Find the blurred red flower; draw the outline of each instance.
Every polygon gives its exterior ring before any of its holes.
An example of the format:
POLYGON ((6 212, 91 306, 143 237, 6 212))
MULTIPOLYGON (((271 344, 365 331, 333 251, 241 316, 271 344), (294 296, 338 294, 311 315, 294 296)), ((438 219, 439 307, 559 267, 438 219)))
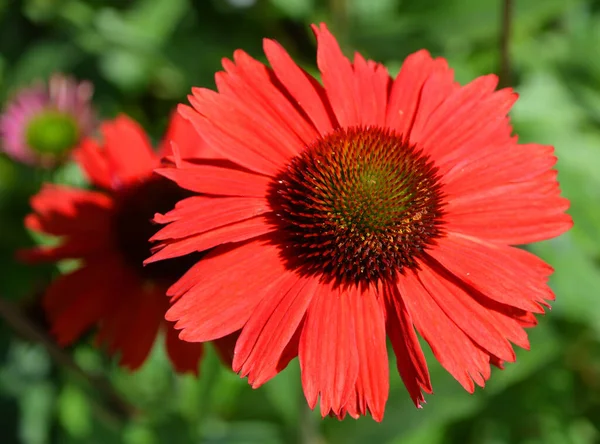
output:
POLYGON ((215 248, 167 291, 175 301, 167 314, 187 341, 211 341, 241 329, 232 366, 256 388, 274 376, 298 354, 304 391, 311 409, 320 398, 321 414, 342 417, 370 414, 381 421, 389 390, 387 335, 396 354, 398 371, 417 407, 432 390, 428 370, 417 333, 428 343, 437 359, 470 393, 490 377, 490 366, 515 361, 513 346, 530 347, 524 327, 532 327, 554 296, 546 282, 553 269, 529 252, 511 246, 555 237, 572 227, 567 200, 560 197, 552 146, 518 144, 506 115, 518 96, 509 88, 496 91, 497 76, 485 75, 464 86, 457 84, 447 62, 422 50, 407 57, 396 79, 391 79, 385 67, 355 54, 353 63, 344 56, 325 25, 313 27, 318 42, 317 61, 323 85, 297 66, 277 41, 263 41, 270 69, 241 51, 235 52, 233 61, 223 60, 224 71, 216 75, 217 92, 197 87, 180 113, 190 120, 212 149, 230 163, 179 162, 178 168, 158 170, 184 189, 205 194, 182 201, 177 208, 155 220, 169 224, 153 237, 163 246, 148 263, 215 248))
MULTIPOLYGON (((163 155, 170 154, 170 143, 175 143, 185 155, 200 154, 205 145, 188 122, 175 113, 159 152, 154 152, 144 130, 135 122, 124 115, 101 125, 102 143, 88 137, 76 151, 74 156, 97 191, 93 191, 48 183, 30 202, 34 212, 26 217, 25 224, 31 230, 61 237, 58 246, 43 246, 19 252, 20 257, 27 262, 51 262, 67 259, 80 259, 83 265, 75 271, 61 276, 52 283, 44 295, 43 304, 54 334, 61 345, 69 345, 93 326, 97 327, 97 345, 104 344, 111 354, 120 353, 120 364, 133 370, 138 368, 146 359, 161 328, 165 330, 167 351, 175 370, 197 372, 204 345, 184 342, 177 338, 177 332, 163 319, 169 303, 165 291, 186 268, 197 261, 201 255, 143 267, 143 260, 150 255, 149 238, 158 230, 152 219, 156 213, 171 210, 178 200, 189 194, 169 181, 153 173, 163 155)), ((226 339, 217 343, 222 356, 230 359, 232 343, 226 339)))

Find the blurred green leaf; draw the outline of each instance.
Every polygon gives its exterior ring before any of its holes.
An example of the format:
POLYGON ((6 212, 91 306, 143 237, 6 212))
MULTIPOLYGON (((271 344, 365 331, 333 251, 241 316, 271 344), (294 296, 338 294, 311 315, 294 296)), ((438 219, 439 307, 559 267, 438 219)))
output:
POLYGON ((51 419, 53 412, 55 393, 54 388, 50 382, 38 382, 40 383, 29 385, 20 398, 21 417, 20 430, 20 434, 23 444, 44 444, 49 443, 49 431, 51 424, 51 419))
POLYGON ((58 397, 58 414, 61 424, 69 434, 78 439, 83 439, 90 434, 92 428, 91 419, 91 413, 89 403, 85 393, 76 387, 71 385, 66 385, 62 390, 58 397))
POLYGON ((7 77, 7 88, 13 88, 26 86, 32 82, 39 81, 44 81, 52 74, 56 72, 69 72, 81 56, 70 42, 47 41, 42 41, 26 49, 14 66, 11 67, 10 73, 7 77))
POLYGON ((300 19, 308 17, 314 9, 314 0, 270 0, 272 4, 283 12, 287 15, 295 19, 300 19))

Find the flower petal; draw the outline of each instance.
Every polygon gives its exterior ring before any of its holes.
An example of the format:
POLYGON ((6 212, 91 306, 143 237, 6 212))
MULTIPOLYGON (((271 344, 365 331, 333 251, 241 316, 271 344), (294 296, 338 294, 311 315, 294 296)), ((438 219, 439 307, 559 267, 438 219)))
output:
POLYGON ((180 373, 184 373, 189 372, 198 375, 200 362, 204 353, 204 344, 200 343, 186 342, 178 338, 179 333, 174 327, 173 323, 165 322, 166 338, 166 350, 174 369, 180 373))
POLYGON ((159 151, 161 157, 172 155, 172 142, 178 147, 180 158, 204 158, 209 159, 220 158, 210 148, 190 122, 176 111, 171 114, 169 125, 161 143, 159 151))
POLYGON ((442 98, 442 102, 435 109, 431 109, 426 119, 421 120, 421 125, 416 122, 411 133, 411 142, 417 143, 426 148, 426 153, 432 156, 438 165, 443 165, 447 162, 452 162, 478 152, 482 146, 504 142, 510 138, 510 127, 505 119, 506 115, 516 100, 516 95, 510 89, 506 89, 494 92, 498 79, 496 75, 481 76, 463 87, 453 89, 451 93, 442 98))
POLYGON ((386 121, 388 93, 391 79, 387 70, 383 65, 376 63, 371 60, 367 61, 357 52, 354 59, 354 85, 356 93, 357 106, 360 111, 361 124, 363 127, 372 126, 384 126, 386 121))
POLYGON ((386 117, 386 127, 392 128, 400 135, 409 135, 422 99, 423 88, 429 77, 436 73, 438 77, 445 80, 445 86, 449 77, 452 81, 453 75, 445 60, 440 58, 432 59, 428 51, 422 50, 408 56, 404 61, 400 71, 392 84, 389 96, 386 117))
POLYGON ((265 39, 263 45, 265 54, 270 63, 277 78, 297 103, 307 115, 321 135, 326 135, 332 131, 337 122, 329 103, 324 89, 314 78, 299 67, 280 44, 273 40, 265 39))
POLYGON ((242 328, 249 318, 252 312, 269 291, 285 276, 285 267, 279 255, 279 248, 262 239, 249 242, 241 246, 217 248, 207 255, 197 266, 193 267, 194 273, 183 275, 178 285, 188 289, 182 295, 176 295, 170 288, 168 294, 177 298, 166 314, 166 320, 177 321, 176 328, 182 330, 179 337, 190 342, 204 342, 222 337, 242 328), (193 279, 197 274, 204 278, 186 284, 187 279, 193 279))
POLYGON ((230 160, 254 172, 271 176, 276 175, 281 168, 291 157, 289 152, 280 145, 278 141, 269 135, 269 128, 244 108, 240 101, 225 95, 203 88, 193 88, 193 95, 187 96, 193 108, 181 104, 178 109, 182 116, 189 120, 214 152, 219 156, 230 160))
POLYGON ((281 288, 273 288, 258 305, 251 315, 243 329, 236 347, 232 369, 243 377, 248 376, 248 381, 255 389, 273 377, 280 371, 279 364, 283 352, 295 333, 304 317, 308 307, 313 298, 318 283, 317 279, 303 278, 289 271, 286 277, 280 281, 281 288))
POLYGON ((378 295, 373 288, 369 288, 365 291, 361 291, 357 288, 348 292, 342 296, 355 299, 350 302, 350 307, 353 311, 359 367, 358 378, 356 384, 358 414, 365 415, 370 412, 374 420, 380 422, 383 418, 385 406, 389 391, 389 372, 386 342, 385 320, 383 307, 378 295))
POLYGON ((317 39, 318 48, 317 51, 317 62, 328 99, 341 127, 357 126, 361 124, 361 118, 359 109, 356 101, 354 83, 354 75, 351 63, 343 54, 335 38, 329 31, 323 22, 319 26, 311 25, 317 39))
POLYGON ((355 328, 350 299, 344 290, 331 283, 321 283, 308 310, 306 319, 302 329, 299 347, 299 355, 303 389, 310 408, 314 408, 320 395, 320 408, 322 416, 339 412, 347 403, 355 389, 359 371, 359 367, 355 328))
POLYGON ((95 140, 89 137, 82 141, 78 149, 74 150, 73 155, 77 162, 85 172, 87 176, 92 183, 100 188, 107 189, 111 189, 113 184, 113 176, 105 154, 102 149, 101 145, 95 140))
POLYGON ((17 250, 16 255, 18 260, 28 264, 45 263, 54 262, 66 259, 88 259, 100 254, 108 253, 111 249, 111 245, 107 245, 107 237, 93 237, 86 235, 84 236, 77 236, 71 237, 57 246, 39 246, 26 249, 17 250))
POLYGON ((96 184, 105 188, 108 181, 111 188, 119 187, 125 184, 131 183, 151 174, 153 169, 158 166, 159 158, 153 151, 144 131, 134 120, 122 115, 111 121, 105 122, 101 127, 101 132, 104 140, 102 144, 84 143, 77 151, 75 155, 89 175, 90 179, 100 181, 96 184), (106 167, 100 166, 103 162, 98 158, 101 154, 105 159, 106 167), (110 182, 109 180, 107 170, 110 171, 110 182))
POLYGON ((445 221, 447 230, 477 237, 500 244, 518 245, 551 238, 563 233, 572 226, 572 219, 565 212, 569 206, 569 201, 561 197, 555 171, 550 170, 556 159, 551 154, 552 148, 539 145, 518 145, 514 143, 495 153, 478 160, 473 161, 471 165, 462 164, 459 172, 452 171, 444 179, 446 183, 444 188, 447 198, 445 221))
POLYGON ((61 276, 52 283, 44 296, 44 306, 52 327, 52 331, 61 345, 69 345, 88 329, 101 320, 111 310, 122 295, 121 291, 126 285, 129 278, 128 269, 124 267, 119 258, 103 257, 89 262, 83 267, 70 274, 61 276))
POLYGON ((145 265, 161 260, 178 257, 195 252, 202 252, 224 243, 239 242, 254 238, 273 231, 275 229, 272 223, 262 217, 256 217, 232 224, 216 228, 206 232, 189 236, 184 238, 169 240, 153 249, 156 252, 149 258, 144 261, 145 265))
POLYGON ((131 370, 137 370, 146 360, 151 351, 163 319, 168 300, 164 294, 164 288, 151 288, 145 287, 138 281, 125 293, 121 293, 119 298, 122 302, 118 311, 108 314, 105 319, 112 327, 109 336, 108 329, 101 329, 98 336, 98 342, 109 341, 112 353, 118 352, 121 356, 118 364, 131 370), (123 321, 118 322, 119 318, 123 321))
POLYGON ((239 338, 240 330, 233 333, 217 339, 211 342, 216 352, 223 363, 226 367, 231 368, 234 355, 234 352, 237 340, 239 338))
POLYGON ((418 331, 429 344, 435 356, 444 368, 471 394, 474 390, 474 381, 481 386, 485 385, 485 380, 490 371, 489 363, 490 357, 485 352, 475 345, 471 339, 459 329, 437 305, 432 296, 425 288, 418 274, 412 271, 408 271, 404 274, 399 275, 398 288, 418 331))
POLYGON ((495 326, 494 318, 487 309, 478 303, 468 290, 460 286, 460 281, 456 282, 453 275, 449 273, 438 262, 425 260, 421 265, 419 276, 424 287, 441 310, 466 334, 477 344, 490 354, 496 356, 505 361, 514 362, 516 356, 509 342, 495 326))
POLYGON ((427 252, 458 279, 471 286, 474 292, 479 292, 496 302, 536 313, 543 313, 542 305, 547 305, 547 301, 555 298, 547 283, 548 277, 553 270, 537 257, 521 249, 487 243, 483 241, 452 233, 449 233, 446 237, 438 239, 438 245, 427 252))
POLYGON ((412 319, 401 294, 396 286, 389 284, 384 290, 387 308, 387 333, 390 339, 397 361, 397 368, 410 396, 417 407, 421 408, 425 400, 422 392, 432 393, 432 389, 427 364, 413 325, 412 319))
POLYGON ((153 241, 174 238, 182 238, 193 234, 205 232, 222 226, 243 221, 270 211, 268 202, 262 198, 235 197, 221 198, 201 196, 193 196, 179 202, 175 209, 163 216, 154 217, 157 223, 171 223, 166 227, 160 230, 150 239, 153 241), (203 216, 198 219, 198 215, 203 216))
POLYGON ((59 185, 45 184, 39 193, 32 197, 30 203, 34 213, 27 216, 25 223, 28 229, 57 236, 68 236, 73 235, 106 237, 107 231, 112 214, 113 200, 106 194, 59 185))
POLYGON ((408 139, 409 144, 415 145, 423 141, 422 133, 436 109, 442 105, 446 99, 452 95, 452 93, 460 89, 459 84, 454 81, 454 74, 452 70, 448 68, 446 60, 437 59, 431 74, 425 79, 419 96, 411 126, 409 126, 407 132, 403 133, 408 139))
POLYGON ((247 197, 266 197, 271 181, 268 177, 230 168, 208 165, 196 165, 192 167, 172 168, 161 168, 156 170, 157 173, 175 182, 181 187, 194 192, 216 195, 247 197))
POLYGON ((518 144, 515 136, 507 139, 504 143, 497 143, 482 147, 452 162, 452 168, 443 174, 443 181, 445 185, 445 192, 452 196, 457 196, 479 192, 483 188, 488 188, 503 184, 526 182, 531 181, 552 169, 557 160, 553 154, 554 150, 552 146, 533 144, 518 144))
POLYGON ((283 92, 271 69, 251 57, 243 51, 239 50, 234 53, 234 63, 226 59, 222 62, 227 73, 220 72, 216 76, 216 82, 220 93, 228 95, 236 100, 244 103, 248 113, 262 124, 256 131, 265 131, 264 137, 270 138, 291 156, 297 155, 308 145, 320 136, 318 132, 283 92))

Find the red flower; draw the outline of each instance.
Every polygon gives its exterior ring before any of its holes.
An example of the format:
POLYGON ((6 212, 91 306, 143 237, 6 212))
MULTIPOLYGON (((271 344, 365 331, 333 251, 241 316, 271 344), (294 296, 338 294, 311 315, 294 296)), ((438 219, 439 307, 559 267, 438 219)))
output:
POLYGON ((526 331, 554 297, 546 282, 553 269, 530 253, 510 246, 551 238, 569 230, 573 221, 564 213, 569 204, 559 194, 552 147, 533 144, 518 144, 506 115, 518 96, 510 89, 495 91, 498 77, 488 74, 461 88, 444 59, 432 59, 425 50, 409 55, 396 79, 391 79, 384 67, 355 53, 353 64, 343 56, 333 36, 324 25, 313 28, 318 41, 317 59, 323 86, 296 65, 278 42, 265 39, 264 47, 271 69, 238 50, 215 77, 219 93, 196 87, 189 99, 193 107, 181 106, 180 111, 228 163, 180 162, 178 169, 163 169, 159 172, 187 190, 210 196, 189 198, 157 221, 170 224, 153 236, 162 246, 149 263, 216 247, 207 257, 189 270, 167 293, 176 301, 167 314, 187 341, 210 341, 241 329, 232 366, 256 388, 274 376, 294 357, 299 355, 304 392, 312 409, 320 396, 321 414, 356 417, 370 412, 377 421, 382 419, 389 390, 386 334, 396 355, 398 370, 414 403, 419 407, 432 388, 417 332, 428 342, 438 360, 470 393, 490 377, 490 366, 516 360, 512 345, 529 348, 526 331))
MULTIPOLYGON (((200 152, 202 141, 187 121, 175 114, 160 152, 153 152, 147 136, 135 122, 123 116, 102 125, 103 144, 87 138, 74 155, 91 181, 101 191, 92 191, 57 185, 48 184, 30 201, 34 212, 26 218, 26 226, 32 230, 62 237, 59 246, 35 248, 21 253, 23 259, 34 262, 52 262, 69 258, 81 259, 83 265, 74 272, 61 276, 48 288, 43 301, 53 332, 61 345, 69 345, 94 325, 98 327, 97 343, 106 345, 110 353, 120 353, 120 364, 134 370, 146 360, 160 328, 165 328, 167 352, 176 370, 197 372, 198 362, 202 354, 202 344, 192 344, 178 340, 176 331, 164 321, 164 314, 169 305, 165 292, 180 273, 197 260, 198 256, 143 267, 143 261, 150 253, 149 239, 158 229, 151 221, 156 212, 167 211, 187 193, 152 171, 160 165, 160 157, 173 141, 187 155, 200 152)), ((225 340, 221 351, 226 352, 227 345, 225 340)))

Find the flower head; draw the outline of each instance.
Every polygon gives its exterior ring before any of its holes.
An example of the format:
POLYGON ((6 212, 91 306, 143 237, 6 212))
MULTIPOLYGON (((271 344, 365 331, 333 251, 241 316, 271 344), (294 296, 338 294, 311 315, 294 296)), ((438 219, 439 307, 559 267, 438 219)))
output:
MULTIPOLYGON (((48 184, 30 201, 34 212, 26 218, 26 226, 32 230, 62 237, 59 246, 34 248, 20 253, 23 259, 34 262, 52 262, 64 259, 80 259, 83 265, 74 272, 61 276, 48 288, 43 301, 53 332, 61 345, 69 345, 91 327, 97 326, 97 343, 107 346, 109 353, 120 353, 120 364, 131 369, 137 369, 147 357, 160 329, 165 329, 167 350, 176 371, 197 371, 203 344, 191 344, 178 340, 176 331, 163 319, 169 304, 165 292, 181 273, 198 260, 199 254, 145 267, 142 262, 150 253, 149 239, 158 228, 151 221, 156 212, 169 211, 179 199, 191 195, 166 179, 154 174, 153 169, 159 166, 161 157, 174 143, 188 154, 202 149, 202 141, 183 118, 175 114, 167 137, 158 154, 153 151, 145 133, 134 121, 122 116, 101 125, 102 143, 86 138, 74 155, 98 192, 48 184)), ((229 354, 227 340, 219 344, 224 356, 229 354)))
POLYGON ((533 255, 513 246, 555 237, 572 227, 567 200, 560 197, 551 146, 518 144, 506 115, 517 97, 511 89, 496 90, 497 77, 489 74, 461 87, 445 61, 422 50, 409 56, 394 80, 383 66, 356 54, 352 63, 344 56, 334 38, 323 24, 313 27, 318 43, 317 59, 322 85, 296 65, 282 47, 272 39, 263 42, 270 69, 239 50, 222 64, 226 70, 215 75, 218 92, 196 87, 180 114, 188 118, 223 162, 181 161, 177 168, 158 170, 188 191, 205 194, 186 200, 156 221, 169 224, 154 236, 162 247, 148 263, 215 248, 167 291, 176 300, 165 316, 175 323, 185 341, 209 341, 241 329, 232 366, 255 387, 275 376, 294 356, 299 356, 304 391, 311 409, 320 398, 321 414, 383 417, 389 386, 386 336, 390 339, 397 361, 397 368, 414 403, 420 407, 432 387, 417 332, 428 343, 437 359, 469 393, 490 378, 490 366, 515 361, 514 345, 529 348, 526 332, 554 296, 546 282, 553 269, 533 255))
POLYGON ((2 140, 2 150, 18 161, 31 164, 53 165, 65 157, 85 137, 92 131, 95 123, 94 113, 90 103, 93 92, 93 88, 90 82, 78 82, 74 79, 60 74, 54 74, 46 85, 36 85, 18 92, 12 100, 7 104, 4 112, 0 118, 0 136, 2 140))

